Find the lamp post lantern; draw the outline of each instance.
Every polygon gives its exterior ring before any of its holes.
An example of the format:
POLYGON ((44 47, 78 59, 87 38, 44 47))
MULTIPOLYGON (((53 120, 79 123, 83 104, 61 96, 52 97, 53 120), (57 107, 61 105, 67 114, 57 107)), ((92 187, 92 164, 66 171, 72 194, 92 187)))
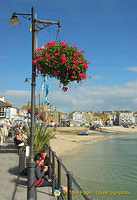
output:
POLYGON ((24 81, 24 83, 29 83, 29 79, 32 79, 30 78, 26 78, 24 81))
MULTIPOLYGON (((36 79, 35 81, 36 75, 36 70, 33 64, 32 65, 32 74, 31 93, 31 122, 30 141, 30 157, 28 165, 28 179, 27 196, 27 200, 35 200, 37 199, 36 194, 36 190, 34 184, 35 170, 34 172, 35 166, 35 165, 33 157, 34 136, 35 120, 35 93, 36 79)), ((14 26, 16 26, 21 23, 18 19, 17 16, 17 15, 21 15, 22 16, 28 20, 31 21, 32 25, 32 60, 36 59, 35 58, 36 40, 36 36, 37 32, 49 26, 54 24, 58 25, 59 33, 60 34, 61 21, 56 22, 52 21, 39 20, 34 18, 34 10, 32 6, 31 12, 30 14, 18 13, 13 12, 12 18, 8 21, 14 26)))

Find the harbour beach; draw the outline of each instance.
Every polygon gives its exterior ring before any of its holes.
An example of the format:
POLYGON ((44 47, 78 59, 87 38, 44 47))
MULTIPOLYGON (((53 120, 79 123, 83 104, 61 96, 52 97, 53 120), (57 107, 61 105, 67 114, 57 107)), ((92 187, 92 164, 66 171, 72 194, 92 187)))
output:
POLYGON ((89 145, 86 144, 93 144, 99 141, 105 140, 110 138, 119 137, 123 137, 124 135, 124 133, 137 133, 137 127, 133 128, 132 127, 126 128, 125 128, 121 126, 115 126, 111 127, 102 127, 100 132, 98 129, 97 131, 93 130, 89 130, 89 128, 81 127, 57 127, 55 131, 56 135, 55 138, 50 141, 50 144, 52 148, 56 153, 59 156, 72 156, 84 151, 86 151, 86 148, 87 150, 89 145), (84 131, 85 131, 90 135, 77 135, 77 133, 80 133, 84 131), (109 134, 107 135, 105 133, 112 133, 114 134, 109 134), (118 133, 123 133, 122 135, 116 134, 118 133), (104 132, 105 135, 103 135, 104 132))

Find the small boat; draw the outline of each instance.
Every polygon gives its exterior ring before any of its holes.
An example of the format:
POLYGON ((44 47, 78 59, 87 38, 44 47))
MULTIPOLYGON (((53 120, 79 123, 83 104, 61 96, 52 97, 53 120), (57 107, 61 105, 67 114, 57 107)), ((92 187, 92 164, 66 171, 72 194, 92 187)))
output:
POLYGON ((88 135, 88 133, 87 132, 83 132, 78 134, 76 135, 88 135))

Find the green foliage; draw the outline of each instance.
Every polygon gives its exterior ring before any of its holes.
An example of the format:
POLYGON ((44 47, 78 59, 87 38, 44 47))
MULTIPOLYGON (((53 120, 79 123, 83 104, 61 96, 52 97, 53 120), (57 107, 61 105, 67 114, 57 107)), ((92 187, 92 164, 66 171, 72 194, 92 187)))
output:
MULTIPOLYGON (((52 140, 55 136, 55 134, 52 129, 47 129, 47 127, 43 126, 40 125, 40 123, 35 127, 34 136, 34 151, 37 152, 41 152, 43 148, 50 140, 51 138, 52 140)), ((25 147, 30 145, 30 129, 25 130, 27 131, 27 135, 28 137, 25 143, 25 147)))
MULTIPOLYGON (((38 115, 38 108, 35 107, 35 115, 38 115)), ((31 113, 31 109, 29 109, 28 112, 31 113)))

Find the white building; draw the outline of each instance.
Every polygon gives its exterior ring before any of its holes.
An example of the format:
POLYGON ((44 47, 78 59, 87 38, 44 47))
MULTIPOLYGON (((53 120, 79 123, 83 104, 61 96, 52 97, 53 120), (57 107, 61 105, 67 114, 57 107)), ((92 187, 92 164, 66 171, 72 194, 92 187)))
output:
POLYGON ((19 116, 18 118, 17 108, 12 105, 12 104, 7 101, 4 100, 4 97, 0 97, 1 106, 0 107, 0 116, 1 122, 5 123, 3 122, 9 123, 10 120, 11 122, 15 120, 20 118, 19 116))
POLYGON ((132 111, 117 111, 116 113, 116 117, 118 124, 118 125, 127 124, 131 124, 135 123, 135 118, 132 111))

